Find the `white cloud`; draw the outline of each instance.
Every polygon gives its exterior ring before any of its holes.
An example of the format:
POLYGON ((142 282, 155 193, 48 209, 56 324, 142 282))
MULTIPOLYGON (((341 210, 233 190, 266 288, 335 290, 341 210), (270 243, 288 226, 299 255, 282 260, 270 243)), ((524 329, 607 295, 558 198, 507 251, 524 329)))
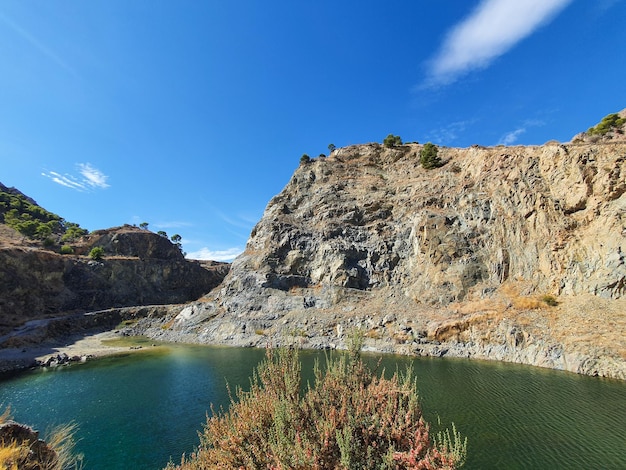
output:
POLYGON ((80 163, 78 167, 82 176, 84 177, 84 181, 90 186, 94 188, 99 188, 104 189, 110 187, 105 181, 109 178, 100 171, 93 167, 88 163, 84 164, 80 163))
POLYGON ((63 186, 81 191, 86 189, 84 185, 80 182, 76 180, 73 176, 69 175, 62 175, 53 171, 48 172, 43 172, 41 175, 50 178, 54 182, 63 186))
POLYGON ((503 135, 498 142, 498 144, 507 145, 511 145, 518 141, 519 137, 523 134, 526 133, 529 128, 538 127, 545 125, 544 121, 540 119, 525 119, 518 128, 503 135))
POLYGON ((106 182, 109 177, 88 163, 80 163, 76 165, 81 176, 79 177, 69 174, 61 174, 55 171, 41 172, 42 176, 49 178, 54 182, 60 185, 80 191, 86 191, 90 189, 106 189, 110 185, 106 182))
POLYGON ((453 28, 447 36, 440 50, 431 63, 429 75, 426 85, 432 86, 451 83, 469 71, 486 67, 496 58, 505 53, 517 43, 532 33, 538 28, 549 21, 573 0, 483 0, 470 16, 453 28))
POLYGON ((526 132, 526 128, 520 128, 506 134, 502 137, 498 143, 500 144, 507 145, 511 145, 517 141, 520 135, 526 132))
POLYGON ((186 257, 189 259, 208 260, 219 261, 231 261, 234 259, 244 251, 242 247, 236 247, 230 248, 223 250, 211 250, 205 247, 193 252, 187 253, 186 257))

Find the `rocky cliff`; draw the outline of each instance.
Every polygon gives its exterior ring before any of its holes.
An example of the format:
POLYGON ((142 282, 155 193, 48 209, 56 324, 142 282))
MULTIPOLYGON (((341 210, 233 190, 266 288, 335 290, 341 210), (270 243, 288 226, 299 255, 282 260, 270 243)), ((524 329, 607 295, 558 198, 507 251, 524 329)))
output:
POLYGON ((163 339, 254 345, 295 341, 307 347, 342 347, 346 331, 356 327, 365 330, 370 348, 404 353, 490 358, 535 364, 590 374, 626 378, 626 265, 624 261, 626 222, 626 146, 622 128, 592 142, 579 136, 573 144, 549 143, 543 146, 438 148, 444 166, 428 171, 419 164, 420 144, 410 144, 388 148, 378 144, 357 145, 333 151, 330 156, 302 164, 282 192, 270 201, 260 222, 255 226, 244 253, 236 259, 222 286, 202 302, 186 306, 176 317, 137 325, 141 331, 163 339))
POLYGON ((180 250, 165 238, 151 232, 130 226, 126 226, 93 232, 74 244, 75 253, 63 255, 32 242, 27 242, 8 227, 2 226, 0 249, 0 335, 29 320, 54 316, 64 313, 99 310, 114 307, 159 304, 175 304, 197 299, 220 283, 228 271, 229 265, 224 263, 200 262, 185 260, 180 250), (94 246, 103 247, 105 257, 98 262, 86 256, 94 246))

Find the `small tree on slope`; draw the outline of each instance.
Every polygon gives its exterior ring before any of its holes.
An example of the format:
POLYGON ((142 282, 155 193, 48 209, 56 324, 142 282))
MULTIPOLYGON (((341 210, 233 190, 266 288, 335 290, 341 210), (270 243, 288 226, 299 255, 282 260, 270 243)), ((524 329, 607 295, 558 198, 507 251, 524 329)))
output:
POLYGON ((441 158, 438 155, 438 150, 436 146, 428 141, 422 148, 420 152, 420 162, 423 168, 428 169, 433 169, 442 166, 441 158))

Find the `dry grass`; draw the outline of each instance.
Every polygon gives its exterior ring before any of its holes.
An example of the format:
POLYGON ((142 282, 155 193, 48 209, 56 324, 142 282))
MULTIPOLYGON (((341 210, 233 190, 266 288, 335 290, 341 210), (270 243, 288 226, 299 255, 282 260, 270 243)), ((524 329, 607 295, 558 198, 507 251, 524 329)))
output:
POLYGON ((368 330, 365 334, 365 337, 372 339, 381 339, 382 335, 381 331, 377 328, 376 328, 368 330))
MULTIPOLYGON (((7 470, 66 470, 82 468, 82 455, 76 453, 74 436, 77 428, 75 424, 56 426, 48 432, 43 444, 34 438, 20 439, 0 440, 0 468, 7 470)), ((10 407, 0 415, 0 424, 5 424, 11 421, 10 407)))
POLYGON ((12 441, 12 442, 0 444, 0 468, 7 470, 20 470, 27 467, 23 466, 23 463, 27 461, 30 450, 29 446, 12 441))

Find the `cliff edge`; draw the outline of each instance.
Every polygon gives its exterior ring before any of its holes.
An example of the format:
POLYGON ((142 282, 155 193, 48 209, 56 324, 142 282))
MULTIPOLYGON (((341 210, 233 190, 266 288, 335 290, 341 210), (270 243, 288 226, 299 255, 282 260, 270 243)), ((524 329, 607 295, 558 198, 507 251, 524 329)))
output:
POLYGON ((159 304, 177 304, 197 299, 221 283, 229 268, 229 264, 186 260, 180 250, 166 238, 130 225, 95 231, 72 242, 72 253, 61 254, 55 245, 47 246, 36 240, 29 240, 8 226, 0 224, 0 334, 8 333, 14 328, 32 320, 39 320, 77 312, 86 312, 112 308, 159 304), (94 260, 88 254, 93 247, 102 247, 102 259, 94 260))
POLYGON ((160 339, 257 346, 295 341, 305 347, 342 347, 348 329, 363 328, 369 349, 410 354, 487 358, 532 364, 594 375, 626 378, 626 265, 624 261, 626 222, 626 144, 623 126, 593 140, 579 136, 569 144, 551 142, 542 146, 437 148, 444 166, 429 171, 420 166, 419 143, 388 147, 373 143, 337 149, 328 157, 301 164, 283 191, 270 201, 260 222, 253 230, 244 253, 236 259, 222 285, 202 301, 187 306, 174 318, 146 319, 135 328, 160 339))

